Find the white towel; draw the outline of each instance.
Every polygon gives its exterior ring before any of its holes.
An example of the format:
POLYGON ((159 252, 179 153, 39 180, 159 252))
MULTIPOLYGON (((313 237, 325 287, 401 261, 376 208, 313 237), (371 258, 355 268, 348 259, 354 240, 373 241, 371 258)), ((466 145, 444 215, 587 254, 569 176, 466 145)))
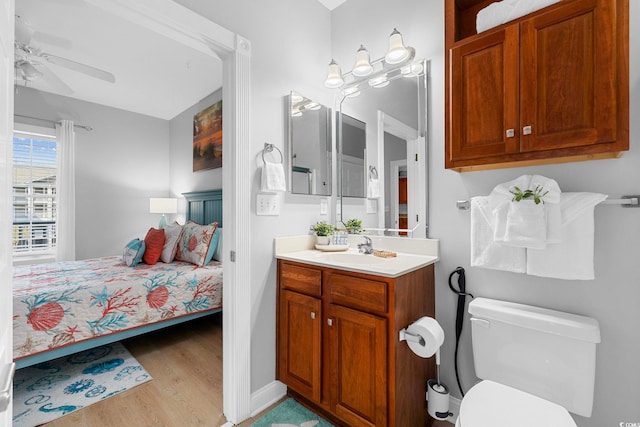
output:
POLYGON ((562 219, 560 230, 561 243, 549 244, 542 250, 531 249, 527 251, 526 273, 532 275, 570 280, 594 280, 594 206, 606 199, 606 195, 595 193, 582 193, 562 193, 560 206, 562 219))
POLYGON ((494 229, 496 225, 496 217, 490 203, 490 197, 486 196, 471 197, 471 239, 470 243, 471 253, 470 265, 474 266, 507 271, 522 273, 526 272, 526 250, 523 248, 516 248, 507 246, 499 242, 494 241, 494 229))
POLYGON ((560 217, 559 206, 561 191, 555 180, 538 175, 523 175, 513 180, 497 185, 490 194, 489 204, 492 208, 495 221, 493 240, 516 247, 543 249, 547 243, 559 242, 560 217), (511 191, 516 187, 523 191, 530 190, 535 191, 539 186, 543 195, 541 204, 535 205, 532 200, 513 201, 514 196, 511 191))
POLYGON ((379 179, 377 178, 369 177, 368 184, 368 198, 372 199, 376 199, 380 197, 380 186, 379 179))
POLYGON ((546 7, 552 4, 559 2, 561 0, 503 0, 491 4, 478 12, 476 20, 476 28, 478 33, 500 25, 546 7))
POLYGON ((280 191, 282 192, 286 191, 285 174, 282 163, 273 163, 265 160, 262 168, 261 181, 261 191, 266 192, 276 192, 280 191))

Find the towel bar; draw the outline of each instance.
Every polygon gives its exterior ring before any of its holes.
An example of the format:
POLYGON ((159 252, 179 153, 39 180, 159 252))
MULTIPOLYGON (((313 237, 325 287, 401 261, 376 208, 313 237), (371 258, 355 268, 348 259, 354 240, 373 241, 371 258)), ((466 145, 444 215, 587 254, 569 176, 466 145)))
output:
MULTIPOLYGON (((619 199, 607 199, 599 204, 618 205, 625 208, 636 208, 640 207, 640 195, 626 195, 619 199)), ((471 205, 470 204, 470 200, 460 200, 456 202, 456 207, 460 210, 469 210, 471 205)))

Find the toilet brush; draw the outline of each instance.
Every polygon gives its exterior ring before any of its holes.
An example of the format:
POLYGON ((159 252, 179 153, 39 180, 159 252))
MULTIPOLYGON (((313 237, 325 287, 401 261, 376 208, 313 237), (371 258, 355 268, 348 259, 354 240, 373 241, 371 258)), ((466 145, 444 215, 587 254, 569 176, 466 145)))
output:
POLYGON ((436 358, 436 379, 430 379, 427 383, 428 387, 427 396, 428 403, 427 406, 429 415, 438 420, 443 420, 449 417, 452 413, 449 412, 449 391, 446 385, 440 382, 440 350, 438 349, 435 354, 436 358))

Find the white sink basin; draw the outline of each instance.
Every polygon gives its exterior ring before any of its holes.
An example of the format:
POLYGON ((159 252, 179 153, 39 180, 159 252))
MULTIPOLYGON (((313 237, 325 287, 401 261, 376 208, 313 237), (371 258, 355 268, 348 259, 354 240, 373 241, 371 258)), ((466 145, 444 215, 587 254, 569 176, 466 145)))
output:
POLYGON ((322 254, 321 257, 324 261, 330 262, 341 263, 351 265, 371 265, 384 264, 387 260, 383 258, 372 255, 361 254, 357 253, 332 253, 328 254, 322 254))

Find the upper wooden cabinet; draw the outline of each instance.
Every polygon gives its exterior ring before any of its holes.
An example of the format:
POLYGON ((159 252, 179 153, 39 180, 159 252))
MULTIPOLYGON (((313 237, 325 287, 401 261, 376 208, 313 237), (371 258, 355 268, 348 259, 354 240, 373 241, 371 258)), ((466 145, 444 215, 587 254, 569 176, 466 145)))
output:
POLYGON ((446 46, 448 53, 446 60, 446 132, 445 167, 461 171, 617 157, 629 147, 628 0, 566 0, 526 16, 478 34, 475 30, 475 17, 478 11, 494 1, 488 0, 446 0, 446 46))

